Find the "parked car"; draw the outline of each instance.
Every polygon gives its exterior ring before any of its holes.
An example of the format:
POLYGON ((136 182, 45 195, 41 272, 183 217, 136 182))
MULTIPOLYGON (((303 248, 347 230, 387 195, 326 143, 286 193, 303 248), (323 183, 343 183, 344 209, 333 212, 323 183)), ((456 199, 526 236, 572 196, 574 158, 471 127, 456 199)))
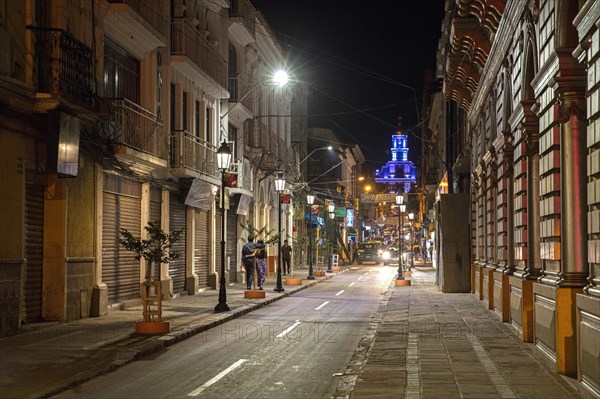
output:
POLYGON ((382 259, 381 258, 381 246, 379 242, 375 241, 365 241, 358 245, 356 258, 359 265, 365 262, 369 262, 380 263, 382 259))

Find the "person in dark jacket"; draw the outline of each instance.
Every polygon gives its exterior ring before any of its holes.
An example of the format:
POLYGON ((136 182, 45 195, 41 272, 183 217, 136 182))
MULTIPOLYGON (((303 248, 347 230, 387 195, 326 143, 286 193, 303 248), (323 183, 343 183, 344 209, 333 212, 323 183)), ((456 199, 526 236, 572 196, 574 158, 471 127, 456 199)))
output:
POLYGON ((292 247, 289 245, 287 240, 284 240, 284 244, 281 248, 282 268, 282 272, 285 274, 290 274, 291 272, 291 257, 292 247))
POLYGON ((256 264, 258 273, 257 277, 258 281, 259 290, 263 290, 263 286, 266 278, 266 261, 267 255, 265 243, 262 239, 259 239, 256 245, 256 264))
POLYGON ((248 242, 242 247, 242 259, 244 268, 246 272, 246 282, 248 290, 252 289, 253 280, 254 274, 255 263, 256 249, 256 245, 254 242, 254 237, 248 236, 248 242))

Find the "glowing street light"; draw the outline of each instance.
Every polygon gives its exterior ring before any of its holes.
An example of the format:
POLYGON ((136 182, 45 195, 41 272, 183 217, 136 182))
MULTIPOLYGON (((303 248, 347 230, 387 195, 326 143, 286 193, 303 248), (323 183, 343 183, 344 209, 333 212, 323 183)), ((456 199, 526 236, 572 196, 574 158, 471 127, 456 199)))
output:
POLYGON ((328 205, 328 212, 331 226, 329 227, 330 235, 329 239, 328 268, 326 272, 329 273, 333 273, 331 266, 332 258, 331 260, 332 254, 332 246, 333 234, 334 232, 333 227, 335 220, 335 205, 333 201, 330 201, 328 205))
POLYGON ((223 227, 221 230, 221 263, 219 281, 219 301, 214 310, 217 312, 229 311, 230 309, 227 304, 226 295, 225 272, 225 208, 225 174, 229 167, 231 161, 232 155, 231 151, 226 141, 223 141, 216 154, 217 158, 217 165, 222 174, 221 189, 221 222, 223 227))
POLYGON ((278 194, 278 231, 279 235, 278 246, 277 272, 277 282, 274 291, 279 292, 285 291, 282 285, 281 270, 281 242, 282 238, 281 217, 281 194, 285 188, 285 178, 283 177, 283 173, 279 172, 275 180, 275 188, 278 194))
POLYGON ((402 268, 403 240, 401 228, 403 220, 403 213, 405 209, 406 205, 403 205, 403 201, 404 197, 402 193, 398 192, 395 197, 397 206, 398 204, 400 209, 398 228, 399 248, 398 272, 397 276, 397 280, 404 280, 403 272, 402 268))
POLYGON ((308 230, 309 248, 308 252, 309 260, 309 274, 307 279, 314 280, 315 278, 313 271, 313 264, 312 243, 313 239, 311 234, 312 230, 312 206, 314 203, 315 196, 309 193, 306 198, 307 198, 308 212, 308 219, 309 223, 308 230))

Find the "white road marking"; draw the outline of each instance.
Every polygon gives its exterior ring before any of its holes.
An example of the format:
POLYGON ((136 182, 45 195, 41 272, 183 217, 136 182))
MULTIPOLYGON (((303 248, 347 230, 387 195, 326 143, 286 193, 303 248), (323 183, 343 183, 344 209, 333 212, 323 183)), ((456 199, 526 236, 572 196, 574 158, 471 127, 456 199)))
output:
POLYGON ((363 277, 362 276, 358 278, 359 281, 362 280, 363 277))
POLYGON ((405 397, 417 399, 421 398, 420 390, 421 391, 420 369, 418 351, 418 338, 417 334, 408 333, 408 345, 406 357, 406 377, 407 383, 405 387, 405 397))
POLYGON ((342 290, 337 293, 336 292, 336 296, 338 296, 344 292, 346 290, 342 290))
POLYGON ((301 323, 299 320, 296 320, 294 324, 293 324, 289 327, 277 335, 276 338, 280 338, 284 336, 296 327, 301 323))
POLYGON ((226 369, 193 391, 187 394, 187 396, 195 397, 199 395, 205 389, 209 387, 240 366, 248 359, 240 359, 234 363, 226 369))
POLYGON ((366 275, 370 272, 368 271, 363 274, 366 275))
POLYGON ((354 282, 353 282, 348 285, 351 286, 352 286, 356 283, 354 282))
POLYGON ((478 339, 474 336, 469 336, 468 339, 471 343, 476 354, 483 366, 494 386, 502 398, 517 398, 516 394, 511 390, 509 385, 498 370, 495 365, 492 359, 490 358, 478 339))
POLYGON ((330 302, 328 301, 326 301, 316 308, 313 310, 319 310, 325 306, 330 302))

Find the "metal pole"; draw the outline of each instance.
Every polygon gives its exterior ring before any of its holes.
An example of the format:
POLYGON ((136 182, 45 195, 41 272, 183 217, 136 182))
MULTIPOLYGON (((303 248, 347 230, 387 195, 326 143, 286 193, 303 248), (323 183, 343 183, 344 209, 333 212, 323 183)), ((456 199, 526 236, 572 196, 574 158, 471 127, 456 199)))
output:
POLYGON ((399 246, 398 251, 399 255, 399 259, 397 280, 402 280, 404 279, 402 267, 403 244, 403 240, 401 228, 403 220, 403 215, 401 211, 399 214, 398 235, 399 233, 399 246))
POLYGON ((227 304, 226 295, 225 272, 225 210, 224 206, 225 190, 225 171, 222 171, 221 192, 221 220, 222 224, 221 229, 221 264, 219 280, 220 281, 219 288, 219 301, 215 308, 215 312, 221 312, 231 310, 227 304))
POLYGON ((312 212, 310 204, 309 207, 309 213, 308 211, 309 221, 308 231, 309 247, 308 253, 309 261, 309 274, 307 278, 307 279, 311 280, 314 280, 315 278, 313 270, 313 264, 312 243, 313 239, 312 238, 312 212))
POLYGON ((328 260, 328 267, 326 271, 328 273, 333 273, 332 267, 331 262, 332 264, 332 252, 333 246, 332 241, 334 236, 334 232, 333 228, 334 228, 333 224, 335 220, 336 219, 331 219, 328 221, 332 224, 331 225, 329 229, 330 233, 329 243, 328 260))
POLYGON ((278 247, 277 272, 277 280, 276 287, 273 291, 279 292, 283 292, 284 288, 282 287, 281 264, 281 240, 282 236, 281 221, 281 194, 282 193, 278 192, 278 230, 279 234, 278 247))

